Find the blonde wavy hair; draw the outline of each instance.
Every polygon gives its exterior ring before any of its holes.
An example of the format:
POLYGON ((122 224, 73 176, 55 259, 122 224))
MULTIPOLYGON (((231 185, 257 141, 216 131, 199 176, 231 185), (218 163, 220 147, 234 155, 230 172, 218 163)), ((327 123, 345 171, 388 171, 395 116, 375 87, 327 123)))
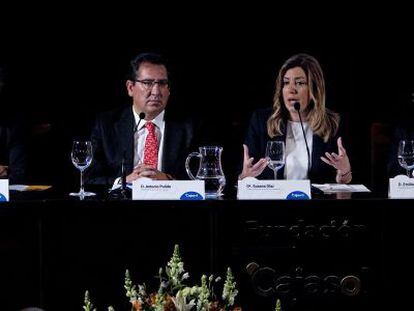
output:
POLYGON ((338 114, 330 110, 325 107, 325 85, 323 73, 319 62, 312 56, 305 54, 298 54, 291 57, 284 63, 279 71, 276 83, 276 87, 273 102, 273 111, 267 122, 267 130, 270 137, 280 136, 284 134, 286 121, 289 117, 289 113, 284 104, 283 95, 283 80, 284 76, 288 70, 297 67, 302 68, 306 74, 309 87, 309 94, 310 102, 307 108, 307 114, 310 127, 316 135, 320 136, 325 142, 330 138, 336 135, 339 125, 340 118, 338 114))

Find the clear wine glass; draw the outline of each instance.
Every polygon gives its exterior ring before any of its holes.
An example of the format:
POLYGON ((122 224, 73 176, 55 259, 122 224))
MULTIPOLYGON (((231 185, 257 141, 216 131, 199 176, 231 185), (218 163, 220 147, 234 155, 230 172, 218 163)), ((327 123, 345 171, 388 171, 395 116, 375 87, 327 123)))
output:
POLYGON ((267 143, 266 152, 265 156, 268 161, 268 167, 274 171, 274 178, 276 181, 277 177, 277 173, 280 168, 284 166, 285 162, 285 145, 283 141, 268 141, 267 143))
POLYGON ((80 191, 75 193, 70 193, 71 196, 78 196, 82 198, 89 196, 93 196, 97 194, 90 192, 85 192, 83 182, 83 171, 90 166, 93 156, 92 149, 92 145, 90 141, 74 141, 72 146, 71 157, 72 162, 75 167, 80 170, 80 191))
POLYGON ((408 178, 412 178, 412 170, 414 167, 414 141, 410 140, 402 140, 399 142, 398 153, 398 161, 400 165, 401 166, 406 169, 408 178))

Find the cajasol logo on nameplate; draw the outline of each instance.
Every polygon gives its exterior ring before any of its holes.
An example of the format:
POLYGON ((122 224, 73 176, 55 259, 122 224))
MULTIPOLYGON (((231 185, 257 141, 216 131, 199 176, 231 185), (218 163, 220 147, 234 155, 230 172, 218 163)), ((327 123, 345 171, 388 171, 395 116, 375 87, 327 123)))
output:
POLYGON ((389 198, 394 199, 405 199, 414 198, 414 178, 409 178, 408 176, 404 175, 397 175, 396 177, 392 178, 389 179, 389 198))
POLYGON ((237 197, 242 200, 265 199, 301 200, 307 200, 311 198, 310 184, 310 180, 259 180, 253 177, 249 177, 242 180, 238 181, 238 192, 237 197))
POLYGON ((147 178, 139 178, 132 183, 132 199, 135 200, 205 200, 205 194, 204 181, 194 180, 170 180, 164 181, 154 180, 147 178))
POLYGON ((10 201, 9 200, 9 180, 7 179, 0 179, 0 202, 10 201))

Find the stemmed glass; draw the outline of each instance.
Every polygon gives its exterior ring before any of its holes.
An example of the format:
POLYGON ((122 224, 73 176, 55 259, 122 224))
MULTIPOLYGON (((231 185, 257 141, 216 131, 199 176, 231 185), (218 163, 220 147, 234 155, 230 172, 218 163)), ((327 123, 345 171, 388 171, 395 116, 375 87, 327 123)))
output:
POLYGON ((90 192, 85 192, 83 182, 83 171, 90 166, 93 156, 92 149, 92 145, 90 141, 74 141, 72 146, 71 157, 72 162, 75 167, 80 170, 80 191, 76 193, 70 193, 71 196, 78 196, 82 198, 89 196, 93 196, 97 194, 90 192))
POLYGON ((408 178, 412 178, 412 170, 414 167, 414 141, 410 140, 402 140, 399 142, 398 153, 398 161, 400 165, 401 166, 406 169, 408 178))
POLYGON ((283 141, 268 141, 267 143, 266 152, 265 156, 268 161, 268 167, 274 171, 274 178, 276 181, 277 177, 277 173, 280 168, 284 166, 285 162, 285 145, 283 141))

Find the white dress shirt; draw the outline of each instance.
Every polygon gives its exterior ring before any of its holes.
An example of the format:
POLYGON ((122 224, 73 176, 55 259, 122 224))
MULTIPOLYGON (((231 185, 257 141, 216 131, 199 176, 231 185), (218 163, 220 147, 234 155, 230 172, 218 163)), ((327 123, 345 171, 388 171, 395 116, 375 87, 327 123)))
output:
MULTIPOLYGON (((148 131, 145 125, 147 121, 142 119, 139 125, 134 134, 134 159, 133 166, 134 168, 139 164, 143 163, 145 147, 145 141, 148 134, 148 131)), ((158 116, 150 121, 155 124, 155 129, 158 141, 158 157, 157 170, 162 171, 163 148, 164 142, 165 122, 164 117, 165 113, 164 109, 158 116)), ((139 121, 139 113, 138 115, 132 105, 133 116, 134 115, 135 123, 134 130, 139 121)), ((122 177, 118 177, 114 182, 112 189, 118 188, 120 186, 121 178, 122 177)))
MULTIPOLYGON (((308 155, 307 154, 306 146, 301 127, 300 122, 287 121, 286 142, 286 160, 284 172, 284 178, 290 180, 288 179, 299 180, 304 179, 308 179, 308 155)), ((313 132, 306 121, 303 125, 309 147, 310 157, 311 162, 312 154, 313 132)), ((311 166, 310 162, 309 166, 311 166)))
MULTIPOLYGON (((148 134, 148 131, 145 125, 147 121, 143 119, 139 124, 139 126, 134 134, 134 168, 138 165, 143 163, 144 157, 145 141, 148 134)), ((164 118, 165 112, 164 110, 151 121, 155 126, 156 135, 158 140, 158 157, 157 170, 162 171, 163 148, 164 142, 165 122, 164 118)), ((132 108, 135 120, 135 125, 137 125, 139 121, 139 114, 135 112, 135 108, 132 108)))

